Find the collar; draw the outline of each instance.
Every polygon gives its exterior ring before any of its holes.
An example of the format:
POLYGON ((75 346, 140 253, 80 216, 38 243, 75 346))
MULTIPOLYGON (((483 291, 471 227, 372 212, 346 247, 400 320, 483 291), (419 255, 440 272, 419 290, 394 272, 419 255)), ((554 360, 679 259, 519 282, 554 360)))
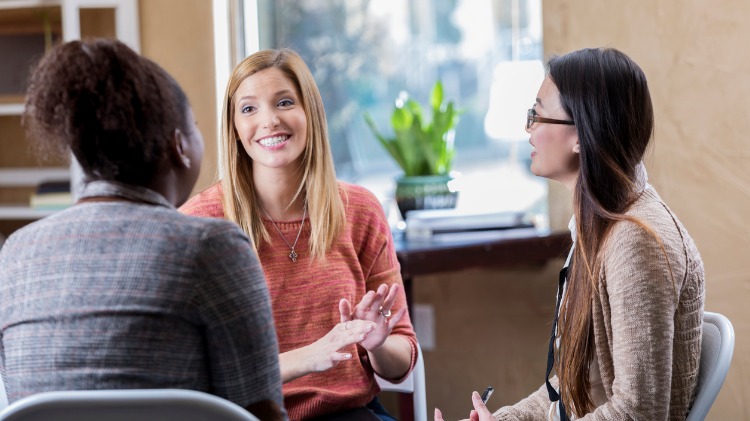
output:
POLYGON ((132 185, 114 181, 100 180, 96 180, 87 183, 83 188, 78 197, 80 199, 94 197, 114 197, 137 202, 141 202, 153 205, 162 206, 173 209, 176 209, 168 200, 158 193, 145 187, 132 185))

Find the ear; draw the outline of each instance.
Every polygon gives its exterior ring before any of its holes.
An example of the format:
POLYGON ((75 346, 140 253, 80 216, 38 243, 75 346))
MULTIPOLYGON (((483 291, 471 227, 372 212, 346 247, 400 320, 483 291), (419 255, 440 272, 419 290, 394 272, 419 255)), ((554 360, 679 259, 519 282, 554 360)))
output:
POLYGON ((185 135, 177 127, 174 131, 170 149, 173 160, 177 165, 187 169, 191 167, 191 162, 187 153, 189 149, 189 143, 185 135))

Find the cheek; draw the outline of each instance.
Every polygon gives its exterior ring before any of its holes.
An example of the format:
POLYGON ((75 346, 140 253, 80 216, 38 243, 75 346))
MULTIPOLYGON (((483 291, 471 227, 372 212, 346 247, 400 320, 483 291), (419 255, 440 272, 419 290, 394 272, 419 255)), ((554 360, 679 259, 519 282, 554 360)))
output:
POLYGON ((233 122, 236 135, 244 142, 246 139, 250 139, 253 137, 255 130, 255 125, 251 119, 246 117, 244 118, 240 117, 236 117, 233 122))

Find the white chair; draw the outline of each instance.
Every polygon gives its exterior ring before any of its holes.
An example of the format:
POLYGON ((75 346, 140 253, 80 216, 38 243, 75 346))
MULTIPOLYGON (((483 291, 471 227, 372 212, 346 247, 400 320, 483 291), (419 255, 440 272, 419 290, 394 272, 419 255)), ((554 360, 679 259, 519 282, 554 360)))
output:
POLYGON ((426 389, 425 384, 425 375, 423 358, 420 345, 417 343, 417 360, 414 369, 404 381, 398 384, 395 384, 383 379, 376 375, 376 380, 382 391, 406 393, 411 393, 413 397, 414 421, 427 421, 426 389))
POLYGON ((6 391, 2 374, 0 372, 0 411, 7 407, 8 405, 8 400, 6 391))
POLYGON ((724 316, 718 313, 704 312, 701 354, 696 398, 690 410, 686 421, 700 421, 704 420, 721 388, 728 372, 734 348, 735 338, 733 327, 730 321, 724 316))
POLYGON ((189 421, 259 421, 256 417, 234 403, 211 394, 191 390, 169 389, 135 389, 129 390, 61 391, 39 393, 26 397, 15 402, 0 412, 0 420, 5 421, 128 421, 132 420, 145 421, 168 421, 172 420, 189 421))

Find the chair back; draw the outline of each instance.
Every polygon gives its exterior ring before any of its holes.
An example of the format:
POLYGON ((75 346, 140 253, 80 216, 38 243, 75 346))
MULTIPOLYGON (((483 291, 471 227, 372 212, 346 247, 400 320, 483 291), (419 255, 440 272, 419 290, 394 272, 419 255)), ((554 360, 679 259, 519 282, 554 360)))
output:
POLYGON ((732 324, 726 317, 718 313, 704 312, 701 352, 696 398, 688 414, 687 421, 700 421, 704 420, 719 392, 727 375, 734 349, 735 337, 732 324))
POLYGON ((376 375, 376 380, 381 390, 384 391, 406 393, 411 393, 413 397, 414 421, 427 421, 426 389, 425 382, 425 374, 424 363, 421 348, 417 342, 417 360, 414 369, 406 379, 402 383, 395 384, 383 379, 376 375))
POLYGON ((15 402, 0 412, 0 421, 45 421, 49 420, 64 421, 124 421, 128 420, 147 421, 179 420, 184 421, 258 421, 258 419, 241 407, 229 401, 207 393, 190 390, 172 389, 135 389, 129 390, 61 391, 39 393, 26 397, 15 402))
POLYGON ((7 407, 8 405, 8 400, 3 378, 2 373, 0 373, 0 411, 7 407))

